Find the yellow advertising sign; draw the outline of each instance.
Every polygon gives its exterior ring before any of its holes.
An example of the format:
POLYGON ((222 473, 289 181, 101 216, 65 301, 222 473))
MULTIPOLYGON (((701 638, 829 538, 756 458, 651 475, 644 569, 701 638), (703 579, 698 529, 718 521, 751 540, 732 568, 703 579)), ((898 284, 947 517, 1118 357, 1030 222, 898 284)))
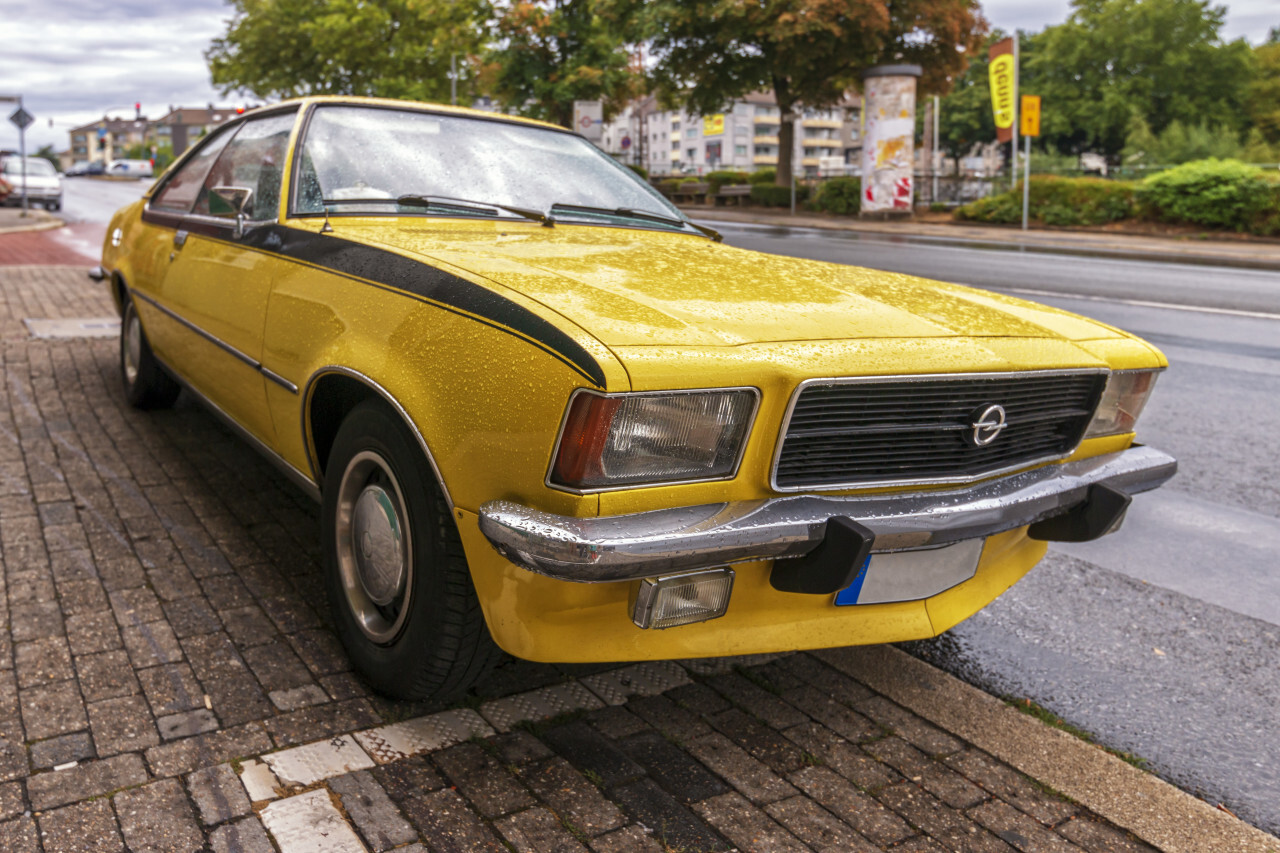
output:
POLYGON ((724 134, 724 114, 715 114, 703 117, 703 136, 711 136, 724 134))
POLYGON ((990 47, 989 81, 994 121, 997 129, 997 137, 1000 142, 1006 142, 1012 140, 1015 115, 1016 78, 1016 66, 1013 54, 1013 38, 1007 38, 990 47))
POLYGON ((1026 137, 1038 137, 1040 132, 1041 96, 1029 95, 1021 95, 1020 133, 1026 137))

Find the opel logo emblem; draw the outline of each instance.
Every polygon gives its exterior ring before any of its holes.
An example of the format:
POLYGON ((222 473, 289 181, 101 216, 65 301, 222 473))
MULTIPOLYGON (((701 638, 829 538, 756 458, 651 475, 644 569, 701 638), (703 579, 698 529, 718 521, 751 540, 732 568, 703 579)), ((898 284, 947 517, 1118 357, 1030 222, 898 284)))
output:
POLYGON ((968 438, 975 446, 982 447, 991 444, 1007 426, 1005 409, 996 403, 987 407, 976 414, 971 425, 972 431, 968 438))

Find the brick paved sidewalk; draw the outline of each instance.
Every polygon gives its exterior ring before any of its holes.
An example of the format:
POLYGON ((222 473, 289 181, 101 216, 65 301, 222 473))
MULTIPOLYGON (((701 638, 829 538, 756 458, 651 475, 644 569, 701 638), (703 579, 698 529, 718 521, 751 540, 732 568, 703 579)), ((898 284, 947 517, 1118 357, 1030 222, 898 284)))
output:
POLYGON ((141 413, 128 408, 120 395, 115 340, 29 340, 23 318, 94 317, 112 313, 104 291, 76 268, 0 267, 0 606, 0 851, 144 850, 293 851, 318 850, 871 851, 1132 851, 1153 849, 858 681, 850 650, 732 662, 561 667, 506 661, 462 707, 446 709, 382 699, 359 682, 330 629, 319 576, 317 508, 185 395, 172 411, 141 413))

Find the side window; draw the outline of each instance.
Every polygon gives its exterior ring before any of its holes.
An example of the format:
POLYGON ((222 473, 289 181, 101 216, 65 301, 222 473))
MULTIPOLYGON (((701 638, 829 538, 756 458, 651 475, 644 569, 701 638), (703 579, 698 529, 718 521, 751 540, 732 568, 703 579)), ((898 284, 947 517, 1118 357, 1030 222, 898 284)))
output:
POLYGON ((246 121, 217 159, 205 178, 196 199, 193 212, 209 215, 209 190, 215 187, 241 187, 253 191, 247 213, 250 220, 266 220, 276 218, 279 206, 283 168, 287 152, 288 139, 295 120, 295 111, 246 121))
POLYGON ((218 134, 209 140, 166 182, 164 186, 152 199, 151 207, 162 210, 183 213, 190 212, 213 164, 234 134, 234 129, 218 134))

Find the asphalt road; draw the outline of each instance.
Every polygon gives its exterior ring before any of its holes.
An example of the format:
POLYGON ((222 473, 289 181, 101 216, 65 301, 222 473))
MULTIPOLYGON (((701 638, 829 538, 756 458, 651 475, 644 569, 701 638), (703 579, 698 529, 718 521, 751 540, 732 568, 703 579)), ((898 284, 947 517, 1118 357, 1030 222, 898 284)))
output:
POLYGON ((1280 594, 1280 273, 975 248, 820 231, 712 223, 733 246, 905 272, 1024 295, 1131 330, 1163 348, 1171 362, 1138 426, 1141 440, 1178 456, 1181 472, 1163 489, 1137 497, 1121 532, 1094 543, 1054 547, 1042 565, 985 611, 936 640, 908 645, 909 650, 998 695, 1031 699, 1115 749, 1141 757, 1161 776, 1275 834, 1280 827, 1280 594))

